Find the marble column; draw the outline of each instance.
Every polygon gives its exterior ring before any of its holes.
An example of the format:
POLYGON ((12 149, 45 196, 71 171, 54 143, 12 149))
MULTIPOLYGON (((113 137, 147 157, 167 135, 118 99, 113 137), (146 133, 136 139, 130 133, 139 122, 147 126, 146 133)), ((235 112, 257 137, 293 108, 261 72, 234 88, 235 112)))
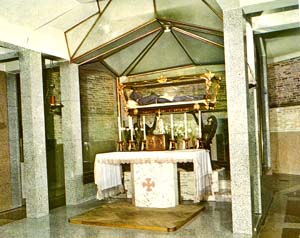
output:
POLYGON ((40 217, 49 214, 48 195, 48 191, 46 159, 45 125, 44 112, 43 80, 42 73, 42 60, 41 53, 29 50, 20 50, 20 75, 21 97, 21 103, 23 135, 24 163, 24 172, 26 205, 27 217, 32 218, 40 217))
POLYGON ((272 173, 272 163, 270 135, 269 103, 268 86, 267 57, 264 42, 262 38, 260 37, 258 41, 259 45, 258 50, 260 57, 260 61, 261 67, 262 69, 260 74, 261 80, 260 84, 261 86, 261 98, 262 112, 263 144, 263 155, 264 167, 268 169, 269 169, 268 173, 272 173))
POLYGON ((60 65, 61 89, 61 100, 63 105, 62 112, 62 131, 64 147, 64 160, 65 178, 66 200, 66 205, 75 205, 91 198, 95 198, 96 194, 96 188, 94 184, 83 185, 83 168, 82 145, 81 124, 80 101, 79 72, 78 65, 72 64, 65 62, 60 65))
POLYGON ((232 214, 233 232, 237 233, 252 234, 252 212, 251 189, 249 144, 248 93, 248 83, 246 69, 245 43, 244 40, 244 21, 242 9, 238 8, 231 8, 229 9, 223 9, 224 23, 225 62, 228 115, 230 161, 231 179, 232 205, 232 214))
POLYGON ((11 181, 12 189, 11 187, 12 195, 12 205, 14 208, 22 205, 22 196, 21 173, 20 149, 19 137, 20 139, 19 130, 19 122, 18 103, 17 80, 16 74, 8 74, 7 77, 8 109, 9 140, 10 152, 11 174, 11 181))
POLYGON ((246 21, 246 26, 247 60, 248 70, 249 92, 249 109, 248 107, 249 115, 249 127, 250 151, 250 162, 251 180, 252 190, 253 212, 257 214, 262 214, 261 193, 261 152, 261 146, 260 131, 261 129, 259 121, 260 115, 259 110, 257 90, 256 70, 255 55, 255 49, 254 36, 252 28, 250 23, 246 21))

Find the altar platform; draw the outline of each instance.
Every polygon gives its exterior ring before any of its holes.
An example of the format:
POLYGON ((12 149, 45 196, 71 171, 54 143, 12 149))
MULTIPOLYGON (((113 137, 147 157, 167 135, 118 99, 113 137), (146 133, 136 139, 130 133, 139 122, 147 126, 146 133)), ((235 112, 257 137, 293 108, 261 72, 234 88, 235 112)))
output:
POLYGON ((190 205, 181 204, 173 208, 139 208, 128 202, 123 200, 124 201, 115 201, 106 204, 102 204, 96 208, 70 218, 70 223, 77 224, 112 227, 117 228, 124 228, 155 231, 166 232, 174 232, 197 216, 202 211, 205 209, 204 204, 188 204, 190 205))
POLYGON ((123 152, 116 152, 97 154, 95 161, 95 181, 98 189, 97 198, 102 199, 121 191, 123 186, 122 181, 122 177, 121 164, 128 163, 131 165, 132 197, 133 204, 138 207, 148 207, 161 208, 174 207, 179 204, 179 200, 177 168, 177 163, 183 163, 192 162, 194 167, 194 175, 192 183, 195 188, 192 201, 198 202, 206 198, 211 194, 212 174, 212 169, 208 150, 198 149, 192 150, 160 151, 145 151, 123 152))

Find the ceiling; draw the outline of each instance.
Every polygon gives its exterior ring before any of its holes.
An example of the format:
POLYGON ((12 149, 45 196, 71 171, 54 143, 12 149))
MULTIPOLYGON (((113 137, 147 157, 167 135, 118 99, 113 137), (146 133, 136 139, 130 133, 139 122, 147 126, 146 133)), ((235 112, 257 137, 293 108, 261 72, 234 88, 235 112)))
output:
POLYGON ((286 6, 258 12, 251 18, 252 22, 252 26, 255 33, 263 38, 265 43, 268 60, 268 63, 276 62, 300 56, 300 48, 298 44, 295 44, 295 42, 300 42, 300 15, 298 1, 296 3, 291 1, 290 5, 286 6))
POLYGON ((129 5, 127 1, 121 0, 110 0, 101 13, 95 15, 73 28, 67 31, 66 35, 71 61, 77 63, 81 64, 89 62, 100 61, 113 71, 117 76, 126 75, 132 75, 155 71, 169 68, 173 68, 191 65, 201 65, 224 64, 223 28, 222 11, 215 0, 188 0, 166 1, 156 0, 152 1, 146 0, 132 0, 129 5))
POLYGON ((267 53, 268 51, 269 63, 282 61, 288 59, 299 57, 300 57, 300 47, 298 42, 300 42, 300 28, 294 28, 296 29, 292 29, 284 30, 280 32, 266 34, 264 37, 267 53))
POLYGON ((0 0, 1 18, 9 19, 9 22, 15 24, 25 27, 31 30, 37 30, 44 27, 53 27, 65 31, 71 27, 92 14, 98 12, 97 1, 93 0, 85 1, 86 3, 75 0, 21 0, 0 0))
MULTIPOLYGON (((13 46, 15 45, 39 51, 47 55, 52 55, 78 64, 100 62, 117 75, 132 75, 169 68, 180 67, 190 65, 201 65, 224 64, 224 59, 222 10, 217 3, 228 1, 218 0, 152 0, 46 0, 0 0, 0 29, 6 34, 0 34, 0 46, 7 48, 15 48, 14 52, 4 50, 0 48, 0 62, 13 60, 18 49, 13 46)), ((299 22, 299 11, 298 0, 283 1, 279 0, 239 0, 240 4, 251 19, 255 33, 263 37, 266 45, 267 54, 271 62, 289 57, 300 57, 300 50, 296 42, 300 41, 299 22)))

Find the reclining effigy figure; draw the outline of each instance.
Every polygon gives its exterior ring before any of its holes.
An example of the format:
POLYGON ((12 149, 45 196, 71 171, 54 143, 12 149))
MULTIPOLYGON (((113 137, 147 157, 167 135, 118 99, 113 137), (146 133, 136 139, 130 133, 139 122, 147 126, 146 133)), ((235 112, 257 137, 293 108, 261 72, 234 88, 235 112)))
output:
MULTIPOLYGON (((179 87, 172 87, 173 91, 167 92, 164 90, 162 93, 160 88, 160 93, 151 91, 149 95, 144 95, 145 92, 138 91, 133 88, 126 88, 126 94, 125 92, 127 104, 130 108, 138 105, 143 106, 141 105, 157 104, 161 103, 180 102, 189 101, 204 100, 209 99, 210 103, 215 103, 217 94, 220 86, 219 87, 220 78, 215 76, 215 74, 209 72, 204 74, 197 77, 205 82, 202 92, 201 90, 195 95, 177 95, 181 93, 180 92, 179 87)), ((184 80, 185 77, 177 79, 180 80, 184 80)))
POLYGON ((147 96, 143 96, 142 94, 138 92, 133 90, 130 95, 130 99, 135 101, 140 105, 147 105, 155 103, 162 103, 169 102, 173 101, 167 98, 161 97, 161 96, 154 93, 151 93, 151 94, 147 96))

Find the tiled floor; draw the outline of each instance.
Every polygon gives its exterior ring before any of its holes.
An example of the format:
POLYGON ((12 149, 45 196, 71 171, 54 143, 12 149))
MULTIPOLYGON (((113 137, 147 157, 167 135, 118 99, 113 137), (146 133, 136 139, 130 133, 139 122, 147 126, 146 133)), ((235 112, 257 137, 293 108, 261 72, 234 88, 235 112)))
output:
POLYGON ((13 222, 17 220, 24 219, 26 216, 26 210, 25 206, 22 207, 10 210, 3 212, 0 213, 0 226, 13 222))
MULTIPOLYGON (((232 234, 231 229, 231 203, 227 202, 213 202, 205 204, 206 208, 200 215, 185 225, 177 231, 169 233, 136 230, 130 229, 121 229, 83 225, 69 224, 68 218, 93 208, 102 203, 98 201, 91 201, 91 202, 76 206, 72 206, 62 207, 51 210, 50 215, 37 219, 24 219, 0 226, 0 238, 58 238, 62 237, 67 238, 127 238, 131 237, 152 238, 178 238, 182 237, 187 238, 250 238, 250 236, 238 234, 232 234)), ((260 238, 299 238, 300 230, 299 216, 300 212, 299 206, 300 200, 300 176, 274 175, 269 178, 268 188, 276 192, 268 214, 258 236, 260 238)))
POLYGON ((300 238, 300 176, 282 175, 273 175, 272 189, 275 193, 267 216, 259 234, 259 238, 300 238))
POLYGON ((70 224, 67 219, 99 205, 99 201, 94 201, 78 206, 74 206, 62 207, 51 210, 50 215, 37 219, 24 219, 0 227, 0 238, 58 238, 62 237, 69 238, 118 238, 138 237, 147 238, 165 238, 177 237, 192 238, 198 237, 231 238, 243 237, 247 238, 250 236, 234 236, 231 231, 231 203, 214 203, 206 204, 206 210, 202 211, 200 216, 189 222, 177 231, 170 233, 144 231, 129 229, 120 229, 94 226, 70 224))

